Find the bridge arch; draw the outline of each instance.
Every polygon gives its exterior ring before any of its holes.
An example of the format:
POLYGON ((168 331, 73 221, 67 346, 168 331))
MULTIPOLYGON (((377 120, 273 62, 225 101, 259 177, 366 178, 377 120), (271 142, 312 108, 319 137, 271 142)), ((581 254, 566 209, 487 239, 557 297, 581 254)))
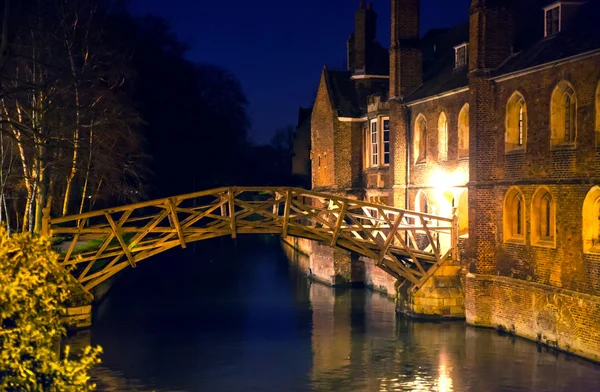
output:
POLYGON ((185 247, 192 242, 223 236, 235 237, 242 234, 273 234, 306 238, 342 248, 373 259, 378 266, 398 279, 408 280, 415 286, 420 286, 424 280, 448 258, 457 259, 457 217, 450 218, 396 208, 343 197, 296 188, 276 188, 230 187, 215 189, 57 218, 50 218, 46 211, 42 232, 49 236, 71 236, 69 245, 63 254, 61 265, 73 267, 73 275, 88 291, 127 267, 135 267, 141 261, 177 246, 185 247), (96 236, 97 247, 78 252, 77 246, 83 236, 96 236), (434 245, 426 249, 420 249, 415 239, 418 235, 427 236, 434 245), (431 238, 448 237, 443 246, 437 245, 431 238))

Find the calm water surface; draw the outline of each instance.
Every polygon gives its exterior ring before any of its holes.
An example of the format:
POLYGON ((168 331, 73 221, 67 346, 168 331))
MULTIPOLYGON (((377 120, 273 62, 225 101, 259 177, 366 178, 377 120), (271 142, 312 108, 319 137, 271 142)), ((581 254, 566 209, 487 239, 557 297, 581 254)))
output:
POLYGON ((135 270, 130 269, 121 276, 97 310, 91 336, 92 342, 104 347, 103 364, 95 370, 94 378, 101 391, 386 391, 600 391, 600 366, 561 354, 554 354, 525 340, 498 335, 495 331, 469 328, 462 323, 418 323, 396 316, 393 301, 365 289, 335 290, 307 280, 298 265, 289 262, 276 237, 242 237, 235 245, 230 239, 198 244, 196 248, 170 252, 142 262, 135 270))

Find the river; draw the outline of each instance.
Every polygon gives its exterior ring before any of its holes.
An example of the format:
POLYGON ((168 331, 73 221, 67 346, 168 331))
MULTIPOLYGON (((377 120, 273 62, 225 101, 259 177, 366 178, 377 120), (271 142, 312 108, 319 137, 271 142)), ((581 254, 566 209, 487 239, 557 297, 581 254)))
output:
POLYGON ((171 251, 140 263, 136 269, 128 269, 116 280, 107 297, 95 310, 93 327, 87 334, 93 343, 103 346, 103 363, 95 369, 93 375, 99 391, 232 391, 446 391, 600 391, 600 366, 575 357, 553 352, 523 339, 501 335, 493 330, 466 327, 463 322, 415 322, 396 315, 393 300, 362 288, 334 289, 308 280, 303 270, 287 258, 277 237, 247 236, 237 240, 219 239, 171 251))

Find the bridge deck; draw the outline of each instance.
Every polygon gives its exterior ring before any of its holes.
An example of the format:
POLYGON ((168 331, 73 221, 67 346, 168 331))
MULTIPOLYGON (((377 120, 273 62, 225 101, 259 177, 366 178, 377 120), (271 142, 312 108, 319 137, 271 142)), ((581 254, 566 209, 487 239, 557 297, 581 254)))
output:
POLYGON ((64 248, 63 266, 74 266, 73 275, 89 290, 128 266, 135 267, 137 263, 156 254, 178 246, 186 247, 187 243, 216 237, 263 233, 308 238, 346 249, 375 260, 377 265, 399 279, 406 280, 419 287, 447 257, 457 258, 457 219, 415 212, 338 196, 293 188, 220 188, 53 219, 46 217, 43 231, 50 236, 70 236, 70 245, 64 248), (96 238, 97 247, 80 250, 78 243, 83 236, 96 238))

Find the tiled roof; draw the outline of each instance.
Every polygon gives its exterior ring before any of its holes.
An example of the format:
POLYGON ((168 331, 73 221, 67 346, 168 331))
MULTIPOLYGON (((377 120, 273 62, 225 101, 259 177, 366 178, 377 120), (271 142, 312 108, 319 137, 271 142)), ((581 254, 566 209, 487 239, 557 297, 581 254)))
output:
POLYGON ((337 111, 337 115, 341 117, 361 117, 367 114, 367 96, 378 93, 386 96, 389 89, 389 79, 374 79, 364 80, 366 79, 355 80, 351 79, 351 74, 347 71, 334 71, 326 68, 324 69, 327 86, 333 109, 337 111))
POLYGON ((423 37, 421 41, 421 45, 423 56, 423 84, 407 97, 407 102, 415 101, 424 98, 463 87, 468 85, 467 73, 468 71, 466 66, 456 69, 454 68, 455 62, 454 46, 467 42, 469 33, 467 22, 450 29, 436 29, 428 31, 423 37))
MULTIPOLYGON (((596 49, 600 49, 600 26, 598 25, 600 21, 600 1, 592 0, 585 4, 581 5, 577 15, 566 28, 557 35, 541 39, 525 48, 509 59, 493 73, 497 76, 522 70, 558 60, 591 51, 596 49)), ((540 24, 539 30, 543 30, 543 25, 540 24)))

